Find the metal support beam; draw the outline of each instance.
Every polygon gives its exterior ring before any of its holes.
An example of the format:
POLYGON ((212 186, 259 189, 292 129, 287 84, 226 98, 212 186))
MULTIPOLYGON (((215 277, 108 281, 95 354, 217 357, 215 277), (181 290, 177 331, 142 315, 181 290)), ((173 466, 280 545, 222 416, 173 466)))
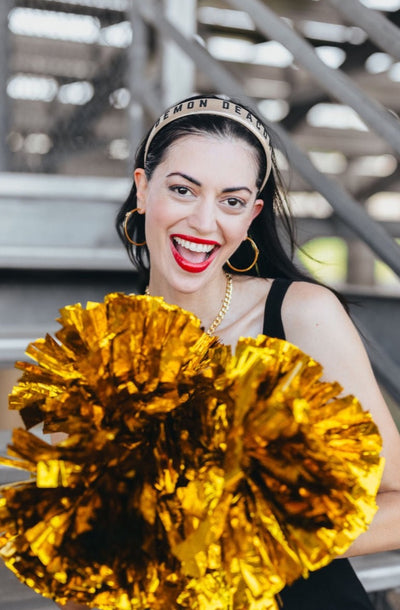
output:
MULTIPOLYGON (((370 246, 372 250, 400 276, 400 248, 381 226, 369 217, 363 209, 340 184, 320 172, 306 155, 283 128, 266 120, 266 123, 277 136, 275 144, 282 150, 294 168, 318 191, 331 203, 337 215, 345 221, 350 228, 370 246)), ((246 104, 258 112, 252 99, 243 94, 243 90, 239 81, 225 68, 214 59, 203 46, 195 40, 190 40, 185 37, 162 15, 156 13, 151 2, 140 3, 139 9, 142 17, 156 28, 162 36, 172 38, 192 59, 200 70, 206 74, 214 84, 217 91, 239 98, 246 104)))
MULTIPOLYGON (((149 38, 145 23, 139 9, 143 0, 131 0, 130 17, 132 28, 132 43, 129 55, 129 66, 130 72, 128 80, 130 88, 130 92, 133 100, 139 103, 154 121, 160 115, 164 107, 158 91, 157 92, 149 81, 145 68, 145 62, 148 57, 148 48, 149 38)), ((135 149, 135 145, 137 141, 136 135, 132 141, 135 149)), ((144 135, 142 130, 142 134, 138 134, 140 138, 144 135)))
POLYGON ((375 44, 394 58, 400 59, 400 30, 381 13, 377 10, 373 10, 366 7, 357 0, 328 0, 332 4, 339 13, 351 22, 364 30, 375 44))
POLYGON ((345 74, 339 70, 331 68, 319 58, 314 49, 308 42, 298 34, 279 16, 266 5, 258 0, 227 0, 228 4, 239 10, 247 12, 256 25, 257 29, 263 33, 267 38, 280 42, 287 50, 291 52, 297 64, 302 65, 319 84, 323 90, 327 91, 332 97, 353 108, 359 115, 375 132, 379 134, 400 154, 400 125, 398 119, 378 103, 370 98, 345 74))
POLYGON ((145 67, 147 59, 147 46, 148 46, 146 26, 138 13, 135 2, 131 2, 129 10, 129 15, 132 31, 132 39, 131 44, 128 50, 128 72, 126 80, 128 84, 131 96, 130 102, 128 110, 130 135, 129 140, 130 147, 129 166, 133 167, 134 154, 143 136, 144 130, 143 106, 136 101, 140 90, 145 79, 145 67))
MULTIPOLYGON (((163 65, 162 74, 162 88, 164 105, 167 106, 192 94, 194 90, 195 75, 195 71, 193 63, 187 55, 172 40, 166 40, 163 45, 163 54, 162 61, 163 65)), ((196 33, 196 26, 197 22, 196 15, 196 0, 164 0, 164 13, 171 22, 175 23, 181 32, 187 37, 193 37, 196 33)))
MULTIPOLYGON (((310 90, 299 100, 291 99, 289 114, 280 123, 290 131, 294 131, 298 124, 302 122, 310 109, 316 104, 329 102, 331 98, 326 92, 310 90)), ((361 44, 356 46, 349 43, 345 43, 338 45, 346 53, 346 58, 341 67, 342 72, 346 73, 351 79, 359 71, 365 70, 365 63, 368 57, 376 51, 376 46, 368 39, 361 44)))
POLYGON ((9 76, 9 68, 10 48, 9 50, 10 40, 8 25, 8 15, 12 6, 11 0, 6 0, 0 3, 0 30, 3 34, 0 38, 0 80, 2 84, 0 91, 0 171, 7 171, 9 169, 9 155, 7 145, 8 130, 10 126, 10 104, 6 86, 9 76))

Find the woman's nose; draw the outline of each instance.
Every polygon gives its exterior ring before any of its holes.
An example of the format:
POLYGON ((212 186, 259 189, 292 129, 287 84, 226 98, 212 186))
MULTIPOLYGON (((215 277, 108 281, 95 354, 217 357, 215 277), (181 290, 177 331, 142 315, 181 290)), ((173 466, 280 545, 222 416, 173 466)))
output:
POLYGON ((188 223, 190 227, 202 233, 209 233, 215 230, 216 222, 216 204, 213 197, 203 197, 196 202, 188 218, 188 223))

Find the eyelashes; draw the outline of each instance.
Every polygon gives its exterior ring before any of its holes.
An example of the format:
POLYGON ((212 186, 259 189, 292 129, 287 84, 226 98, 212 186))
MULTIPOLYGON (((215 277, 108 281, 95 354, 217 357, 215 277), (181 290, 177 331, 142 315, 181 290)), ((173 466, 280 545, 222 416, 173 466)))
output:
POLYGON ((189 187, 184 186, 180 185, 169 186, 169 190, 180 195, 184 196, 190 193, 192 194, 189 188, 189 187))
MULTIPOLYGON (((218 200, 218 203, 222 205, 232 212, 237 212, 247 207, 248 202, 242 198, 233 196, 229 196, 223 197, 218 200)), ((197 194, 189 187, 185 185, 180 185, 176 184, 168 187, 168 190, 176 195, 182 199, 189 199, 191 200, 197 197, 197 194)))

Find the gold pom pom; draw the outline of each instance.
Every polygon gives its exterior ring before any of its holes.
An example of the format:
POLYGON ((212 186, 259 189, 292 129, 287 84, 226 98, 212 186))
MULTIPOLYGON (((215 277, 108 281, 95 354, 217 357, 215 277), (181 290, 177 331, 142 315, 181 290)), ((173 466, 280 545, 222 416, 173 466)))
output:
POLYGON ((124 610, 183 608, 202 610, 271 610, 277 607, 274 597, 288 583, 324 565, 347 549, 353 540, 368 527, 376 509, 375 498, 382 470, 380 436, 370 417, 353 397, 340 397, 340 385, 320 382, 321 366, 291 344, 262 336, 240 341, 235 354, 201 331, 198 318, 155 297, 109 294, 103 303, 70 306, 61 310, 61 331, 31 344, 27 352, 38 364, 16 363, 25 372, 10 396, 10 407, 20 410, 27 427, 43 422, 45 432, 66 432, 65 440, 53 446, 26 430, 16 430, 5 463, 30 471, 31 480, 1 488, 0 509, 0 555, 21 580, 40 593, 63 604, 70 599, 106 610, 117 607, 124 610))
MULTIPOLYGON (((179 503, 183 508, 184 536, 173 550, 182 563, 182 570, 196 579, 213 570, 216 556, 223 558, 217 570, 222 569, 233 594, 233 608, 269 608, 270 597, 298 578, 329 563, 333 558, 343 553, 368 526, 377 509, 375 500, 384 462, 380 459, 381 441, 376 425, 353 396, 340 397, 340 384, 320 382, 322 367, 296 347, 285 341, 261 336, 257 339, 240 339, 235 355, 228 361, 224 372, 214 383, 221 393, 219 405, 209 422, 211 431, 218 425, 220 446, 226 446, 223 458, 207 464, 179 494, 179 503)), ((205 586, 200 578, 191 584, 200 592, 205 586)), ((205 443, 211 433, 204 425, 205 443)))

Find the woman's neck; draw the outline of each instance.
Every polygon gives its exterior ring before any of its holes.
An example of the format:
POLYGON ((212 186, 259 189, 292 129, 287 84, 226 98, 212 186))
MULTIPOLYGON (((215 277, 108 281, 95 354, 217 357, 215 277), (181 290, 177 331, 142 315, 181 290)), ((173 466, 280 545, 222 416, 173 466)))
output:
POLYGON ((188 290, 176 288, 165 281, 156 279, 155 274, 150 275, 148 293, 154 296, 162 296, 167 303, 175 304, 186 310, 191 312, 201 320, 202 325, 206 330, 212 325, 219 313, 220 315, 220 322, 227 316, 233 295, 233 290, 232 283, 225 272, 221 272, 219 276, 208 282, 199 289, 188 290))

